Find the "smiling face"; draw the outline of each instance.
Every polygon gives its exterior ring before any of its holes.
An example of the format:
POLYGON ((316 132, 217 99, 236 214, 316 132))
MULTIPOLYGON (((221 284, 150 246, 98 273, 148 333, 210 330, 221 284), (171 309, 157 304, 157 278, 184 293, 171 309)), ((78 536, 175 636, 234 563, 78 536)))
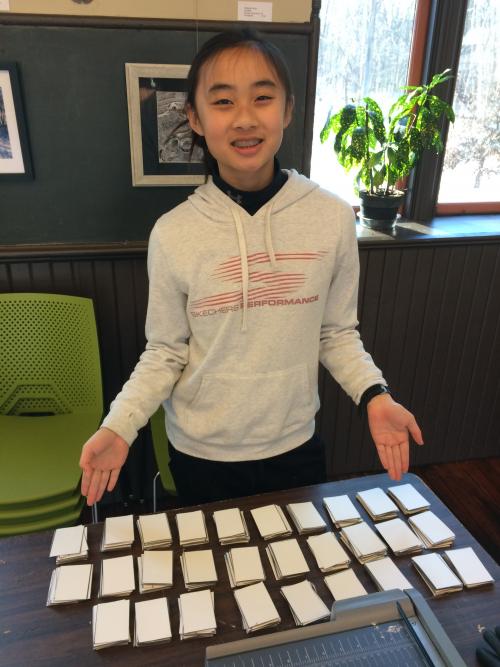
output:
POLYGON ((252 191, 264 188, 272 181, 274 170, 274 157, 281 144, 284 130, 291 120, 292 103, 287 104, 284 88, 273 68, 260 51, 247 47, 224 50, 202 66, 195 96, 195 109, 188 107, 187 114, 191 127, 198 134, 204 137, 210 153, 217 161, 220 175, 227 183, 240 190, 252 191))

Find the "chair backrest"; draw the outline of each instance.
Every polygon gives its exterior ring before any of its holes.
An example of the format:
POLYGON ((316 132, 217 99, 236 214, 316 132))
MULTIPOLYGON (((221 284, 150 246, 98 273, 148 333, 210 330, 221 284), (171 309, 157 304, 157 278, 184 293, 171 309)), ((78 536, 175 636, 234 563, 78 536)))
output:
POLYGON ((92 300, 87 298, 41 293, 10 293, 0 295, 0 415, 65 414, 75 412, 96 412, 102 415, 102 384, 97 333, 92 300))

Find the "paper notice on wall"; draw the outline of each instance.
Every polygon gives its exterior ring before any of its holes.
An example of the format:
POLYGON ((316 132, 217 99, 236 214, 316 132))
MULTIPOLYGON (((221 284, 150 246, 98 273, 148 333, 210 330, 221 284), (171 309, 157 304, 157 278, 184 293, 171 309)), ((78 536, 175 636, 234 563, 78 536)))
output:
POLYGON ((272 22, 272 2, 254 2, 238 1, 238 20, 241 21, 272 22))
POLYGON ((0 0, 0 11, 10 11, 10 0, 0 0))

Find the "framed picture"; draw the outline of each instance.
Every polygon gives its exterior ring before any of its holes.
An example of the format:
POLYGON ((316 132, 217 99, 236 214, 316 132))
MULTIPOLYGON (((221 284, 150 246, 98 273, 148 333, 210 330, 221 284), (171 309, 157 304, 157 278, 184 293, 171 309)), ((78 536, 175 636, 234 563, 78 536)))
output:
POLYGON ((28 180, 33 178, 33 174, 26 123, 24 114, 18 69, 16 63, 0 63, 0 180, 28 180))
POLYGON ((191 130, 184 112, 184 107, 186 96, 186 79, 189 69, 189 65, 177 65, 126 63, 125 67, 127 91, 132 175, 133 186, 181 186, 197 185, 205 182, 202 150, 198 147, 191 151, 191 130))

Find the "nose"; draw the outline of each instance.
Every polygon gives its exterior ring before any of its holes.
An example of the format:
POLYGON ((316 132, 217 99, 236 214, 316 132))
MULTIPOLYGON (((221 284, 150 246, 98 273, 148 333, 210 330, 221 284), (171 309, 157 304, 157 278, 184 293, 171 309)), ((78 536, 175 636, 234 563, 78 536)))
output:
POLYGON ((237 106, 235 114, 233 118, 233 127, 240 129, 246 130, 254 128, 258 125, 255 112, 253 108, 250 104, 242 103, 237 106))

